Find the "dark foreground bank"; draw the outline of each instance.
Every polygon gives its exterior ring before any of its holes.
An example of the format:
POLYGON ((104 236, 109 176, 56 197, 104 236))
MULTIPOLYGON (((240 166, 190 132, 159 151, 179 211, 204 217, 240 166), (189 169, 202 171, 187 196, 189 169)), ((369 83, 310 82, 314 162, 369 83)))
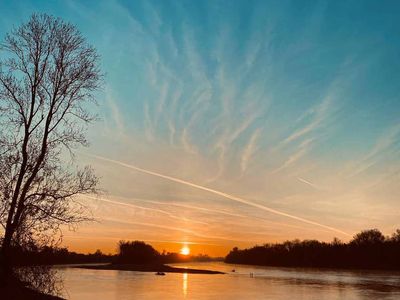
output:
POLYGON ((15 282, 11 282, 4 286, 0 286, 0 299, 13 299, 36 300, 62 300, 64 299, 56 296, 55 296, 44 294, 26 287, 19 283, 15 282))
POLYGON ((85 265, 81 266, 77 266, 77 268, 91 269, 100 270, 111 270, 130 271, 150 272, 179 273, 202 274, 224 274, 223 272, 207 270, 196 269, 182 268, 172 267, 167 265, 161 264, 109 264, 105 265, 93 265, 87 266, 85 265))

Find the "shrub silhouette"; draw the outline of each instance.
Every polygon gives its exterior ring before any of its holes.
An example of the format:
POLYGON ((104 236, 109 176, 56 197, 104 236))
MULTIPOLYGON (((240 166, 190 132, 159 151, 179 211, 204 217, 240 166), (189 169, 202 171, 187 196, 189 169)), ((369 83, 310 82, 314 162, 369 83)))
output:
POLYGON ((141 241, 131 241, 133 242, 125 241, 120 241, 118 245, 118 254, 116 258, 116 263, 122 263, 124 264, 128 263, 133 264, 144 264, 160 262, 160 256, 159 252, 155 250, 152 246, 145 243, 141 241))
POLYGON ((362 231, 354 236, 353 240, 350 242, 354 245, 366 246, 371 245, 377 245, 384 242, 385 238, 383 234, 377 229, 373 229, 369 230, 366 230, 362 231))

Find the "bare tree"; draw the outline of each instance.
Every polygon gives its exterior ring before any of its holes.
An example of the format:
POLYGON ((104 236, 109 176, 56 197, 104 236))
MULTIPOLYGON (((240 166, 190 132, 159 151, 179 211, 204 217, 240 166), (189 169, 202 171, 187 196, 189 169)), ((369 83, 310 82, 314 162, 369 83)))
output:
POLYGON ((96 192, 97 178, 90 167, 78 169, 68 155, 72 155, 77 146, 86 145, 85 126, 96 117, 89 110, 89 104, 95 102, 93 94, 101 82, 101 76, 98 64, 98 56, 94 48, 88 45, 76 27, 57 18, 43 14, 39 15, 33 14, 29 21, 7 34, 1 46, 0 75, 0 224, 5 228, 1 252, 6 269, 10 248, 13 243, 20 243, 29 238, 35 239, 48 237, 63 224, 71 224, 88 219, 83 206, 74 200, 76 195, 96 192))

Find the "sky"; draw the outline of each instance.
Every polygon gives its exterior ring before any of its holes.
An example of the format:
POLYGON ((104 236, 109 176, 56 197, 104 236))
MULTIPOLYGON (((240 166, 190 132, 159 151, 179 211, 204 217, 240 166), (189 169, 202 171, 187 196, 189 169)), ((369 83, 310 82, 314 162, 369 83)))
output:
POLYGON ((400 1, 61 1, 0 1, 0 36, 28 19, 32 13, 48 13, 73 23, 101 55, 101 68, 105 74, 103 88, 95 94, 100 105, 90 108, 102 118, 87 129, 91 147, 78 149, 77 158, 80 165, 91 164, 101 179, 102 194, 97 197, 84 195, 78 199, 90 208, 97 222, 79 225, 75 231, 64 230, 63 244, 71 250, 91 253, 97 249, 114 253, 118 240, 144 240, 160 250, 177 251, 186 243, 195 254, 225 255, 235 246, 244 247, 299 238, 329 241, 336 237, 346 242, 361 229, 378 228, 386 235, 400 227, 400 71, 400 1))

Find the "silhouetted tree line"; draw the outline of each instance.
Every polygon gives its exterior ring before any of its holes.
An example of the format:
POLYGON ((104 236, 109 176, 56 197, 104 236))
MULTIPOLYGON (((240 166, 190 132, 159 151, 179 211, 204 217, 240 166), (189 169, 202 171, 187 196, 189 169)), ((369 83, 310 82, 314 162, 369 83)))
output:
POLYGON ((102 263, 111 262, 114 256, 109 254, 104 254, 99 250, 90 254, 83 254, 69 251, 67 248, 51 247, 43 246, 45 247, 39 247, 32 242, 23 246, 15 245, 12 246, 10 254, 10 259, 13 266, 21 266, 44 265, 67 264, 96 263, 102 263))
POLYGON ((355 235, 351 241, 347 243, 342 242, 336 238, 330 243, 322 242, 315 240, 297 240, 274 244, 266 244, 262 246, 256 246, 252 248, 240 250, 236 247, 226 256, 225 263, 260 265, 294 267, 317 267, 340 268, 377 269, 383 269, 400 270, 400 232, 399 228, 391 237, 386 237, 377 229, 362 231, 355 235))

